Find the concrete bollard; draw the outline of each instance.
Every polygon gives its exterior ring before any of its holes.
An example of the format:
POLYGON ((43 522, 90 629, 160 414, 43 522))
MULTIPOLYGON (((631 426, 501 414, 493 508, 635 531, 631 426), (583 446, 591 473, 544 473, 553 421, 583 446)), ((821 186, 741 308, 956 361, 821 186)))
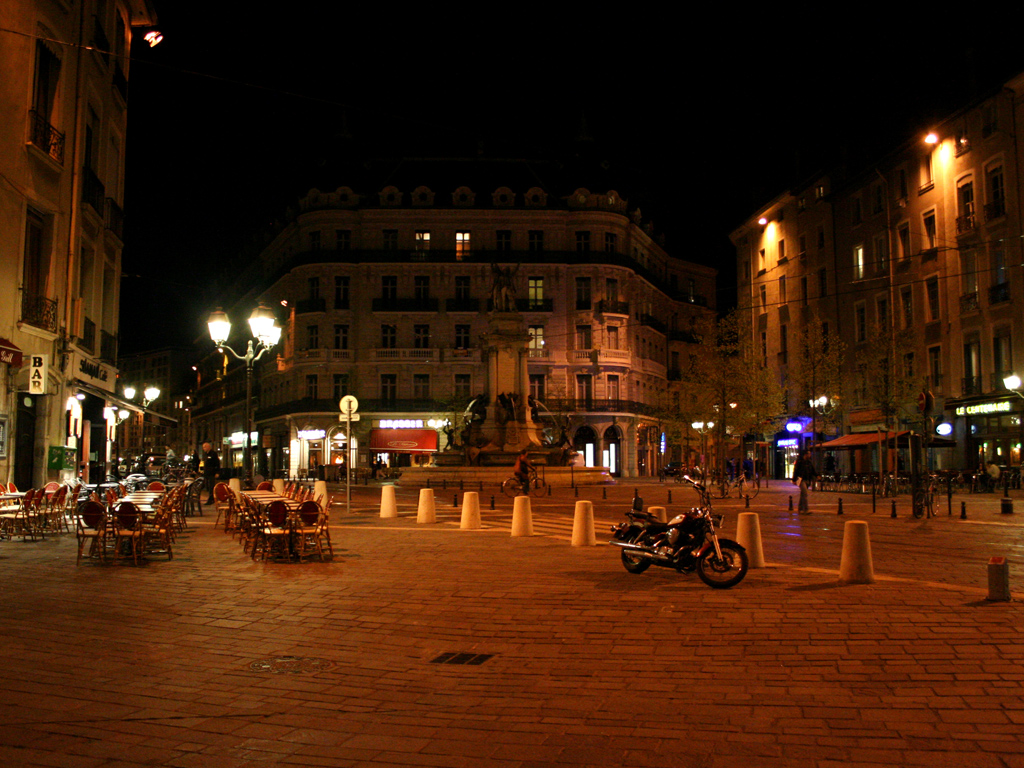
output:
POLYGON ((1009 584, 1009 571, 1007 559, 1003 557, 992 557, 988 563, 988 595, 986 599, 990 601, 1007 601, 1011 600, 1009 584))
POLYGON ((327 481, 317 480, 314 484, 313 500, 322 500, 322 504, 326 504, 328 496, 327 489, 327 481))
POLYGON ((575 547, 582 546, 597 546, 592 502, 581 500, 575 503, 574 521, 571 545, 575 547))
POLYGON ((386 485, 381 488, 380 518, 394 518, 398 517, 395 487, 392 485, 386 485))
POLYGON ((667 511, 666 507, 660 506, 652 506, 647 509, 649 513, 656 517, 656 519, 663 523, 667 523, 667 511))
POLYGON ((868 527, 867 522, 863 521, 851 520, 844 523, 844 534, 839 577, 839 584, 860 584, 875 583, 868 527))
POLYGON ((241 488, 240 479, 236 477, 231 477, 228 482, 229 489, 234 493, 236 501, 240 503, 241 499, 241 488))
POLYGON ((428 524, 436 523, 436 513, 434 499, 434 491, 430 488, 422 488, 419 493, 419 500, 417 514, 417 523, 428 524))
POLYGON ((285 481, 279 478, 272 481, 273 488, 275 493, 279 495, 284 495, 285 485, 285 481))
POLYGON ((762 546, 758 514, 751 512, 744 512, 739 514, 737 522, 737 531, 736 538, 737 542, 746 549, 750 568, 765 568, 765 561, 762 546))
POLYGON ((462 512, 460 527, 462 529, 480 529, 481 523, 479 501, 479 494, 476 492, 465 492, 463 497, 462 512))
POLYGON ((511 537, 530 536, 534 534, 532 522, 532 510, 530 497, 521 495, 514 498, 512 523, 511 532, 511 537))

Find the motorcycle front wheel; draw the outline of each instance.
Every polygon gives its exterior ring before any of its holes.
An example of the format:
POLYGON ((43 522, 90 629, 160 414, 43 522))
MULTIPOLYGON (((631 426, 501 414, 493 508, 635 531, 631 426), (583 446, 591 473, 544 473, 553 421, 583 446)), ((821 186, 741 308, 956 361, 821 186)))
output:
POLYGON ((719 559, 713 547, 697 561, 697 572, 702 581, 711 588, 724 589, 734 586, 744 579, 748 569, 748 558, 743 548, 738 544, 732 541, 724 539, 719 539, 719 546, 723 555, 719 559))

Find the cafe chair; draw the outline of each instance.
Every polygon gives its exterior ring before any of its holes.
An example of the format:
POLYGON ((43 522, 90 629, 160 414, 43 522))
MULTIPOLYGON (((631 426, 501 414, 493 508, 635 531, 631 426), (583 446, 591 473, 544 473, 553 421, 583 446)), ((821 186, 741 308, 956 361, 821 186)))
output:
POLYGON ((110 521, 113 525, 115 558, 127 557, 126 551, 130 546, 132 561, 137 565, 142 539, 142 516, 135 504, 129 501, 123 501, 118 504, 110 521))
POLYGON ((158 553, 166 553, 169 561, 173 559, 173 524, 174 512, 169 507, 160 506, 149 521, 143 520, 141 524, 141 532, 140 543, 143 554, 158 553))
POLYGON ((154 481, 149 483, 147 490, 155 492, 161 492, 166 490, 166 486, 162 482, 158 481, 154 481))
POLYGON ((89 542, 89 558, 98 557, 102 563, 105 559, 106 539, 106 509, 100 502, 89 500, 83 502, 76 516, 76 533, 78 541, 78 555, 76 565, 80 565, 86 542, 89 542))
POLYGON ((273 486, 272 482, 268 481, 262 481, 257 487, 256 491, 273 491, 273 486))
POLYGON ((223 514, 225 521, 225 531, 232 530, 232 519, 234 515, 236 499, 234 494, 226 483, 222 482, 218 482, 213 489, 213 493, 217 515, 214 528, 218 526, 223 514))
POLYGON ((264 560, 276 555, 281 556, 286 556, 290 554, 289 547, 291 532, 289 521, 289 512, 286 502, 278 500, 270 503, 260 518, 256 537, 251 555, 254 560, 259 556, 264 560))
POLYGON ((314 501, 304 501, 295 515, 294 532, 298 549, 298 554, 300 561, 307 555, 307 549, 315 550, 321 561, 325 560, 319 535, 320 525, 323 514, 321 507, 314 501))

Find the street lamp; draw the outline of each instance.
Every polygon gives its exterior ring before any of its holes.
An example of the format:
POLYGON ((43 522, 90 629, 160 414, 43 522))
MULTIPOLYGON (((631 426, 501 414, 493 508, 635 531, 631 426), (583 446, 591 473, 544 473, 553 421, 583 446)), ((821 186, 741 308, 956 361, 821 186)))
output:
POLYGON ((243 445, 243 464, 246 487, 251 487, 252 475, 251 435, 252 427, 252 409, 251 405, 253 366, 265 353, 273 348, 280 340, 281 330, 272 311, 261 302, 248 319, 253 339, 248 340, 247 349, 244 355, 240 355, 226 343, 230 335, 231 323, 226 313, 219 307, 209 315, 208 326, 211 338, 219 352, 229 351, 237 360, 244 361, 246 368, 245 429, 243 445))
POLYGON ((701 443, 702 447, 701 454, 701 467, 702 475, 706 482, 706 465, 707 443, 707 434, 714 428, 715 424, 713 421, 706 422, 700 421, 695 421, 690 426, 701 435, 701 443))
MULTIPOLYGON (((1019 434, 1018 453, 1018 460, 1019 474, 1024 474, 1024 405, 1018 415, 1019 434)), ((1014 374, 1011 374, 1003 379, 1004 386, 1020 398, 1024 400, 1024 395, 1020 391, 1022 384, 1021 378, 1014 374)))

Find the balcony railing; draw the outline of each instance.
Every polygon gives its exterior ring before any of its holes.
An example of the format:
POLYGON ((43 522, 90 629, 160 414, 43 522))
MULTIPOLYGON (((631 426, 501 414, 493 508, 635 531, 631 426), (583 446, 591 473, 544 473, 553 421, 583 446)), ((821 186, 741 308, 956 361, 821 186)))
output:
POLYGON ((105 187, 94 171, 87 167, 83 169, 82 180, 82 201, 92 207, 98 216, 104 216, 105 187))
POLYGON ((372 303, 372 311, 377 312, 438 312, 439 300, 435 298, 373 298, 372 303))
POLYGON ((96 325, 89 317, 84 317, 83 324, 82 333, 79 340, 79 346, 88 351, 93 352, 95 348, 96 325))
POLYGON ((59 164, 63 164, 64 154, 65 134, 53 127, 45 117, 33 109, 30 113, 30 143, 42 151, 59 164))
POLYGON ((479 312, 480 302, 479 298, 449 298, 445 300, 445 308, 447 312, 452 313, 462 312, 471 313, 479 312))
POLYGON ((435 362, 439 361, 440 354, 440 350, 436 348, 378 348, 371 351, 371 358, 375 361, 412 361, 435 362))
POLYGON ((348 362, 354 359, 353 349, 328 349, 318 348, 312 349, 298 350, 295 354, 296 361, 331 361, 348 362))
POLYGON ((548 360, 550 357, 548 348, 542 347, 540 348, 528 348, 528 355, 529 359, 540 360, 548 360))
POLYGON ((644 314, 640 317, 642 325, 649 327, 664 334, 667 332, 667 325, 657 318, 652 315, 644 314))
POLYGON ((523 312, 549 312, 553 311, 553 299, 537 299, 525 298, 516 300, 516 306, 518 311, 523 312))
POLYGON ((57 301, 39 295, 23 294, 22 303, 22 322, 50 332, 57 333, 57 301))
POLYGON ((601 313, 611 314, 630 315, 629 302, 602 300, 598 302, 597 311, 601 313))
POLYGON ((984 207, 984 212, 986 221, 990 221, 1004 216, 1006 212, 1004 200, 998 200, 988 203, 984 207))
POLYGON ((106 331, 101 329, 100 334, 100 358, 105 361, 112 363, 116 362, 117 356, 117 336, 113 335, 106 331))
POLYGON ((978 395, 983 393, 981 376, 967 376, 962 379, 962 396, 978 395))
POLYGON ((967 213, 956 218, 956 228, 957 234, 965 234, 973 232, 976 228, 976 223, 974 213, 967 213))
POLYGON ((631 413, 642 415, 652 415, 656 410, 654 406, 632 400, 587 398, 564 398, 562 399, 549 399, 543 402, 549 411, 560 413, 587 412, 606 413, 610 412, 631 413))
POLYGON ((105 201, 105 226, 109 230, 123 242, 124 238, 124 215, 123 211, 113 198, 108 197, 105 201))
POLYGON ((977 311, 979 308, 978 291, 963 293, 960 297, 960 311, 962 312, 977 311))
POLYGON ((938 255, 938 249, 934 247, 930 248, 922 249, 920 253, 922 262, 936 259, 938 255))
POLYGON ((628 350, 606 349, 577 349, 569 352, 570 361, 579 364, 584 363, 627 366, 631 364, 632 356, 628 350))
POLYGON ((296 302, 296 314, 300 314, 316 312, 322 312, 326 311, 326 300, 322 297, 310 297, 312 298, 301 299, 296 302))
POLYGON ((1010 286, 1009 282, 1004 282, 993 285, 989 289, 989 304, 996 304, 1008 301, 1010 300, 1010 286))

